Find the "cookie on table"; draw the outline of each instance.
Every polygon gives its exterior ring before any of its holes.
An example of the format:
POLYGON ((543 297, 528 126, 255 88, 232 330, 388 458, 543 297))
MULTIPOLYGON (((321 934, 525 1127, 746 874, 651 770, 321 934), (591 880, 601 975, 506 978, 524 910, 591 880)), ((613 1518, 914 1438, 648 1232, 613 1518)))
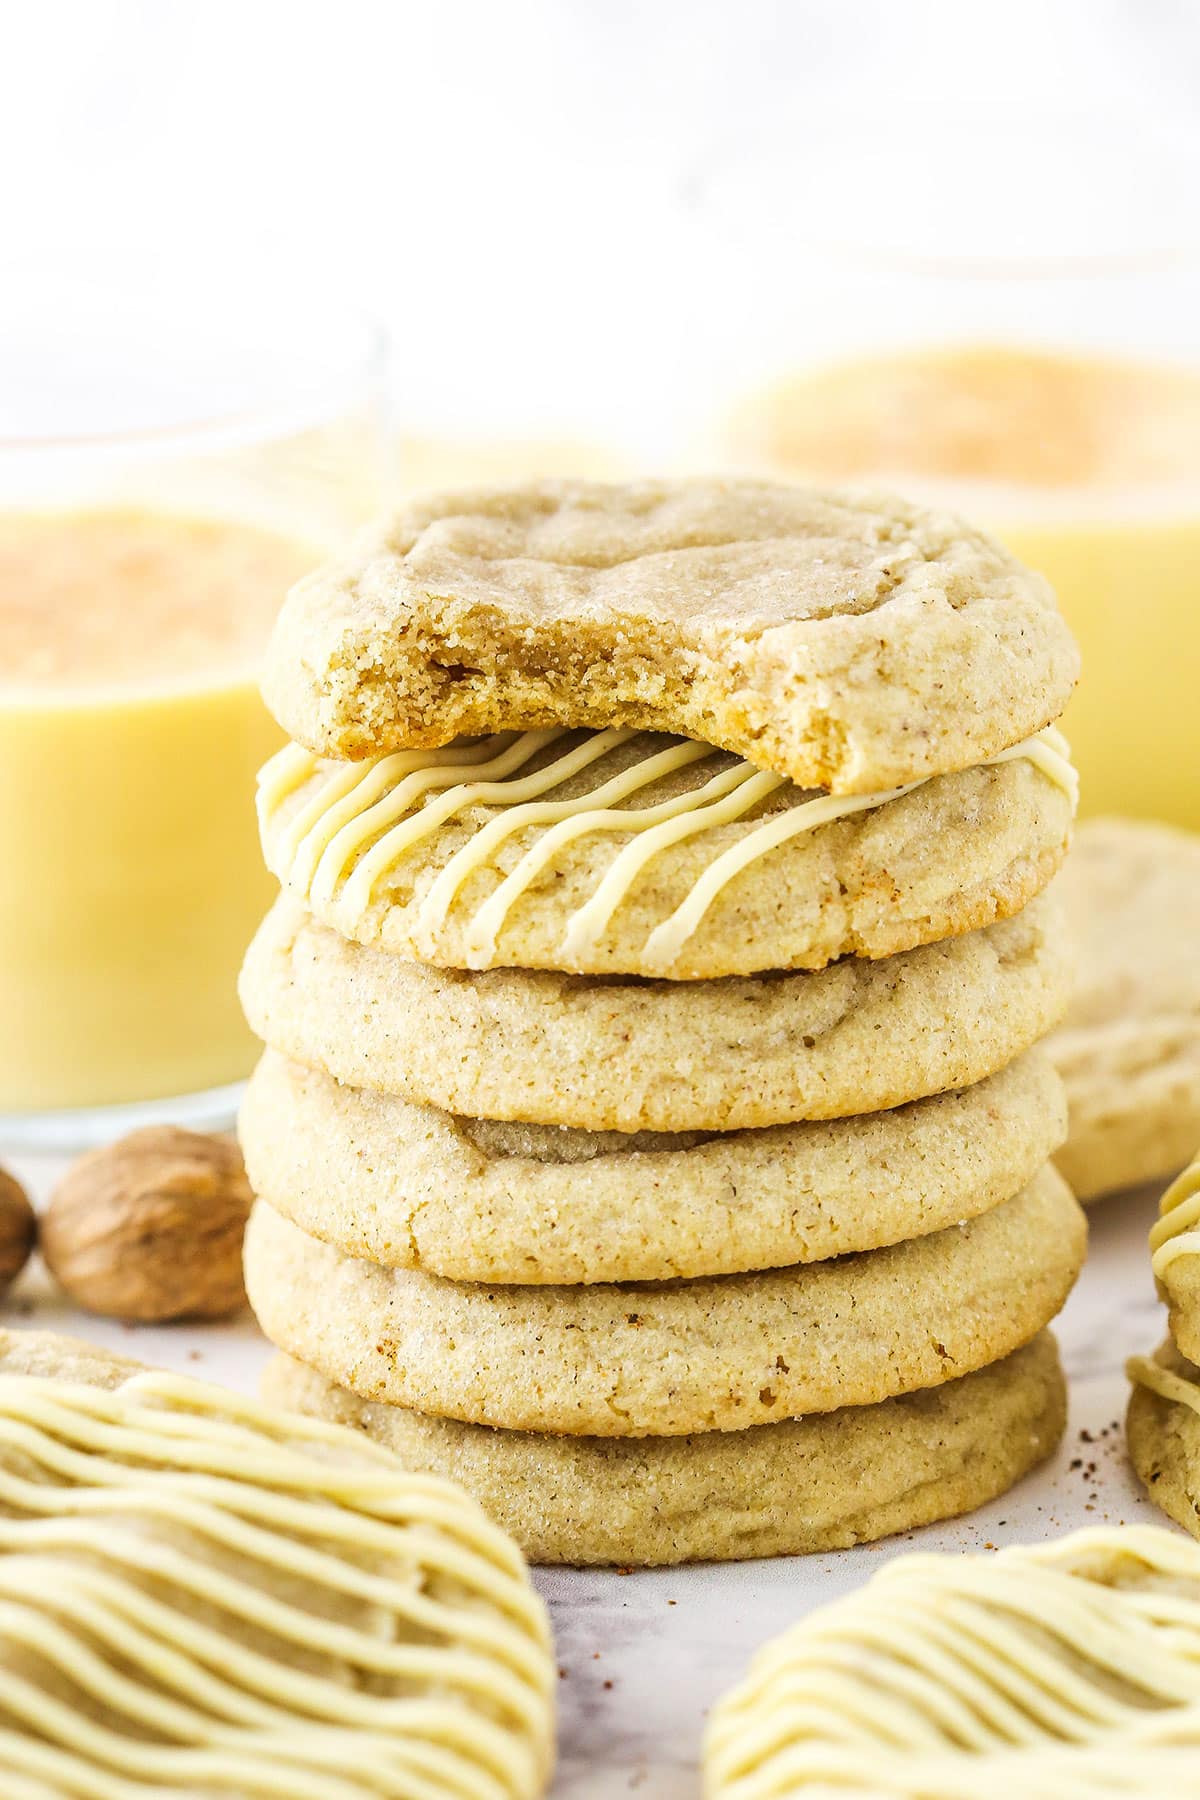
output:
POLYGON ((1160 1215, 1150 1233, 1151 1264, 1159 1295, 1168 1304, 1170 1336, 1187 1358, 1200 1362, 1200 1153, 1166 1191, 1160 1203, 1160 1215))
POLYGON ((253 1190, 282 1216, 353 1257, 468 1282, 565 1284, 696 1277, 811 1262, 926 1235, 985 1211, 1022 1188, 1064 1139, 1066 1114, 1061 1082, 1037 1048, 975 1085, 875 1114, 731 1133, 607 1133, 461 1117, 396 1097, 353 1089, 268 1050, 251 1079, 241 1110, 239 1136, 253 1190))
POLYGON ((838 797, 814 793, 701 742, 622 730, 505 733, 438 751, 408 751, 353 765, 322 760, 291 744, 260 773, 258 807, 266 862, 288 892, 341 935, 408 957, 457 968, 511 967, 696 979, 789 968, 818 968, 848 954, 883 957, 982 926, 1020 910, 1053 877, 1066 853, 1078 784, 1064 741, 1052 727, 992 763, 930 778, 894 795, 838 797))
POLYGON ((0 1559, 5 1730, 0 1735, 0 1787, 6 1795, 235 1792, 243 1800, 345 1800, 468 1792, 531 1800, 544 1791, 552 1759, 555 1674, 547 1619, 515 1546, 460 1487, 407 1470, 389 1451, 359 1435, 45 1333, 0 1331, 0 1470, 4 1484, 4 1552, 0 1559))
POLYGON ((667 1438, 595 1438, 495 1430, 362 1399, 292 1359, 278 1355, 267 1368, 263 1392, 280 1404, 353 1427, 396 1452, 407 1468, 448 1476, 465 1486, 536 1564, 644 1566, 837 1550, 969 1511, 1001 1494, 1054 1450, 1065 1425, 1065 1388, 1052 1335, 1043 1332, 1004 1360, 931 1389, 878 1403, 740 1431, 667 1438))
POLYGON ((1156 1527, 1101 1527, 1042 1544, 973 1555, 911 1554, 893 1559, 863 1587, 812 1613, 757 1653, 744 1680, 713 1709, 704 1739, 705 1800, 778 1800, 808 1792, 901 1800, 1042 1800, 1117 1793, 1153 1800, 1196 1793, 1200 1732, 1200 1548, 1156 1527))
POLYGON ((1163 1194, 1159 1217, 1150 1233, 1151 1265, 1159 1295, 1168 1305, 1170 1335, 1152 1358, 1134 1356, 1126 1366, 1133 1387, 1126 1422, 1127 1443, 1132 1463, 1156 1504, 1196 1536, 1200 1536, 1200 1370, 1196 1365, 1200 1357, 1200 1154, 1163 1194))
POLYGON ((1200 836, 1155 823, 1115 818, 1083 821, 1058 883, 1079 948, 1077 984, 1067 1019, 1048 1045, 1068 1089, 1070 1137, 1057 1162, 1072 1187, 1084 1200, 1142 1182, 1165 1179, 1183 1166, 1200 1139, 1200 836))
POLYGON ((818 971, 692 983, 644 982, 504 969, 472 973, 435 969, 345 939, 284 896, 267 916, 247 955, 239 991, 252 1030, 272 1048, 351 1086, 393 1093, 464 1116, 565 1125, 599 1132, 729 1130, 877 1111, 982 1080, 1024 1052, 1061 1018, 1069 993, 1070 959, 1054 894, 1048 892, 1007 921, 877 962, 851 958, 818 971))
POLYGON ((866 499, 754 482, 694 481, 610 485, 561 481, 413 499, 345 558, 299 583, 283 607, 268 654, 264 686, 268 703, 291 737, 318 754, 350 759, 447 744, 459 736, 555 725, 673 732, 716 745, 805 786, 863 794, 976 764, 1043 728, 1062 712, 1077 677, 1078 655, 1046 581, 962 522, 889 497, 866 499))
POLYGON ((469 1285, 353 1259, 309 1236, 259 1201, 250 1218, 245 1241, 246 1292, 263 1330, 277 1347, 365 1397, 506 1429, 621 1437, 729 1430, 875 1401, 942 1382, 1000 1359, 1029 1340, 1058 1313, 1083 1263, 1086 1235, 1083 1214, 1049 1164, 1019 1194, 964 1224, 890 1247, 802 1267, 681 1282, 568 1287, 469 1285))
POLYGON ((1134 1357, 1126 1366, 1133 1387, 1126 1416, 1126 1442, 1133 1466, 1155 1504, 1195 1537, 1200 1537, 1200 1371, 1169 1337, 1151 1357, 1134 1357))

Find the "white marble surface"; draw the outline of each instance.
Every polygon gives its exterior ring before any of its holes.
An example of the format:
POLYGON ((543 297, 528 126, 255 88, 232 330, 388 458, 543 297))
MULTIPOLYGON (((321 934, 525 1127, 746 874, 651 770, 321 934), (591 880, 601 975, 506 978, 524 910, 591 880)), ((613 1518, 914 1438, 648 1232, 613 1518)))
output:
MULTIPOLYGON (((1162 1519, 1142 1496, 1125 1462, 1121 1430, 1127 1388, 1122 1370, 1126 1355, 1153 1347, 1164 1325, 1150 1279, 1145 1235, 1154 1212, 1154 1193, 1119 1196, 1091 1210, 1092 1242, 1088 1265, 1058 1327, 1071 1385, 1071 1419, 1057 1458, 1002 1500, 963 1521, 835 1555, 659 1572, 540 1571, 537 1581, 551 1608, 558 1646, 561 1751, 554 1800, 693 1800, 698 1792, 697 1757, 704 1716, 713 1699, 741 1673, 755 1647, 807 1611, 862 1581, 887 1558, 908 1547, 962 1549, 1050 1537, 1091 1523, 1162 1519)), ((35 1267, 3 1309, 5 1319, 78 1334, 143 1358, 251 1392, 269 1350, 249 1319, 214 1328, 128 1328, 87 1317, 63 1305, 35 1267)), ((18 1162, 13 1166, 43 1193, 53 1166, 18 1162)))

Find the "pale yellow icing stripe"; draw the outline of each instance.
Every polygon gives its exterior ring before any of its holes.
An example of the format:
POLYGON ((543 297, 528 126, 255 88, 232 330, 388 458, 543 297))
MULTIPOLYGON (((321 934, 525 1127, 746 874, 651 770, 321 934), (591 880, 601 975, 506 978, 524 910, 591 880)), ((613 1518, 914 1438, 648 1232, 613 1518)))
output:
POLYGON ((0 1793, 132 1799, 154 1790, 290 1800, 530 1800, 541 1791, 549 1755, 552 1679, 547 1622, 514 1545, 454 1486, 415 1475, 355 1433, 272 1411, 184 1378, 147 1374, 113 1392, 40 1378, 0 1377, 0 1793))
POLYGON ((1131 1383, 1145 1387, 1169 1402, 1183 1405, 1200 1415, 1200 1389, 1195 1382, 1179 1372, 1163 1367, 1150 1357, 1137 1356, 1127 1359, 1126 1374, 1131 1383))
POLYGON ((921 783, 914 783, 879 794, 841 798, 823 795, 766 821, 755 832, 716 858, 694 885, 686 900, 650 934, 643 953, 649 967, 670 967, 724 887, 753 862, 796 835, 804 834, 826 823, 881 806, 914 790, 921 783))
POLYGON ((1200 1156, 1165 1191, 1160 1203, 1160 1216, 1151 1229, 1149 1237, 1152 1270, 1157 1280, 1162 1281, 1171 1267, 1181 1258, 1200 1254, 1200 1156))
POLYGON ((684 798, 691 803, 680 817, 669 815, 663 823, 649 822, 651 827, 623 848, 605 873, 594 893, 568 922, 562 945, 564 955, 571 958, 584 954, 597 943, 620 904, 627 898, 638 875, 652 858, 671 845, 719 825, 735 822, 784 784, 780 777, 740 764, 684 798))
POLYGON ((297 820, 294 853, 298 878, 314 887, 333 889, 348 857, 338 855, 342 827, 354 822, 347 854, 361 838, 363 829, 380 827, 423 799, 427 793, 459 782, 463 769, 503 776, 509 764, 519 762, 522 752, 513 748, 515 734, 506 734, 460 750, 397 753, 369 766, 367 775, 324 812, 297 820))
MULTIPOLYGON (((448 819, 476 804, 516 804, 536 798, 604 756, 634 734, 622 729, 594 734, 557 759, 529 775, 507 780, 508 770, 498 771, 495 779, 465 782, 391 826, 357 861, 345 884, 345 897, 352 906, 363 911, 370 903, 378 881, 412 845, 433 835, 448 819)), ((513 746, 513 757, 522 747, 526 754, 512 766, 519 771, 537 751, 564 734, 556 732, 527 734, 513 746)), ((370 812, 354 824, 366 828, 365 836, 373 827, 370 812)), ((383 804, 392 809, 399 796, 383 804)))
MULTIPOLYGON (((358 809, 355 804, 358 791, 372 779, 372 765, 347 764, 331 772, 327 781, 289 820, 285 830, 282 847, 294 880, 306 885, 310 883, 319 851, 313 854, 306 850, 310 837, 322 833, 322 822, 345 808, 352 816, 358 809)), ((259 790, 258 804, 260 817, 269 816, 277 795, 286 798, 298 783, 287 784, 293 771, 279 769, 274 759, 264 771, 270 778, 268 785, 259 790)))
MULTIPOLYGON (((716 754, 712 747, 683 740, 651 755, 585 794, 565 801, 541 798, 636 733, 613 731, 588 734, 568 752, 526 777, 519 771, 562 732, 529 733, 512 740, 454 746, 437 753, 404 753, 367 765, 368 775, 287 750, 265 770, 259 803, 264 832, 300 785, 320 775, 318 790, 287 822, 272 856, 285 884, 319 906, 336 902, 351 918, 363 916, 407 849, 474 805, 503 805, 506 810, 477 829, 441 870, 419 903, 416 938, 430 954, 463 886, 512 837, 533 827, 546 829, 464 925, 465 956, 471 967, 487 966, 511 908, 565 845, 587 835, 618 832, 631 835, 590 895, 568 920, 561 949, 568 964, 592 952, 642 871, 665 848, 744 817, 788 783, 739 759, 702 786, 656 805, 622 808, 615 805, 690 762, 716 754), (436 802, 420 803, 434 787, 446 790, 436 802)), ((887 804, 924 784, 919 782, 864 797, 819 795, 766 819, 712 861, 675 912, 652 931, 643 954, 649 968, 670 969, 723 889, 745 869, 788 839, 832 821, 887 804)), ((1000 753, 984 767, 1024 758, 1077 803, 1078 781, 1063 734, 1052 727, 1000 753)))
MULTIPOLYGON (((506 838, 532 825, 549 827, 473 916, 466 933, 467 949, 481 962, 491 958, 497 935, 514 903, 566 844, 581 836, 608 831, 630 832, 631 827, 642 831, 695 805, 692 792, 669 801, 632 811, 614 805, 678 769, 715 754, 709 746, 685 741, 637 764, 588 793, 589 810, 581 813, 575 801, 545 802, 517 807, 485 826, 450 861, 433 884, 421 907, 418 923, 430 931, 443 922, 463 883, 506 838)), ((743 779, 740 770, 726 771, 700 788, 701 795, 722 792, 743 779)))
POLYGON ((316 891, 324 887, 331 891, 351 855, 375 834, 418 805, 429 792, 459 785, 465 769, 499 778, 521 764, 529 753, 527 742, 510 734, 448 751, 398 753, 359 768, 357 779, 335 775, 329 791, 329 806, 307 805, 290 821, 284 844, 298 881, 316 891))
POLYGON ((1200 1737, 1200 1546, 1156 1527, 1101 1528, 1039 1546, 1014 1548, 992 1556, 903 1555, 884 1567, 867 1586, 813 1615, 759 1653, 743 1683, 715 1708, 705 1740, 705 1791, 710 1800, 793 1800, 802 1792, 852 1793, 907 1800, 1090 1800, 1102 1793, 1166 1796, 1200 1791, 1196 1776, 1200 1737))

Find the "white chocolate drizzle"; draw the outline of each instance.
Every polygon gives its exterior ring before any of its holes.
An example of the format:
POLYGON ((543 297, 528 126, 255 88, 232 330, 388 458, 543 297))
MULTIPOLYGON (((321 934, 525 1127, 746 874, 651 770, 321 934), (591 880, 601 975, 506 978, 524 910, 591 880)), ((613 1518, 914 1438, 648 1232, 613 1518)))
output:
MULTIPOLYGON (((434 752, 401 752, 362 764, 329 763, 292 744, 265 765, 259 779, 258 814, 273 868, 285 886, 320 910, 336 903, 343 921, 361 919, 407 851, 476 805, 502 808, 449 857, 419 902, 414 938, 433 948, 466 881, 489 862, 505 842, 532 828, 541 833, 465 923, 463 939, 467 967, 488 967, 512 907, 567 845, 587 836, 618 834, 628 837, 585 902, 569 917, 560 949, 567 967, 573 966, 593 951, 650 861, 670 846, 745 818, 790 782, 738 758, 695 787, 655 804, 622 804, 678 770, 722 754, 707 744, 681 739, 654 750, 584 794, 555 800, 554 790, 638 734, 628 730, 593 731, 528 774, 521 772, 546 749, 576 734, 556 729, 467 741, 434 752), (315 783, 313 790, 280 821, 297 790, 315 783)), ((650 934, 641 957, 650 970, 670 969, 724 888, 747 868, 790 839, 836 820, 885 805, 926 784, 922 780, 880 793, 850 796, 816 795, 763 818, 710 862, 684 899, 650 934)), ((988 760, 984 767, 1024 759, 1077 803, 1078 783, 1064 737, 1050 727, 988 760)))
POLYGON ((1200 1416, 1200 1386, 1180 1371, 1164 1366, 1151 1357, 1133 1356, 1126 1361, 1126 1373, 1131 1383, 1145 1387, 1170 1403, 1182 1404, 1200 1416))
POLYGON ((48 1796, 127 1800, 163 1793, 227 1796, 232 1800, 530 1800, 542 1792, 551 1753, 553 1672, 546 1619, 514 1544, 453 1484, 405 1472, 395 1457, 344 1428, 301 1419, 187 1379, 149 1372, 111 1392, 61 1380, 0 1376, 0 1792, 9 1800, 48 1796))
POLYGON ((707 1800, 794 1800, 807 1792, 905 1800, 1095 1800, 1104 1795, 1168 1796, 1200 1793, 1200 1545, 1158 1527, 1092 1529, 1040 1546, 1016 1547, 991 1555, 910 1555, 898 1557, 861 1589, 815 1613, 759 1653, 741 1685, 717 1704, 707 1732, 705 1766, 707 1800))
POLYGON ((1168 1187, 1160 1202, 1160 1216, 1151 1229, 1149 1237, 1152 1269, 1156 1279, 1162 1283, 1172 1265, 1182 1258, 1200 1254, 1200 1156, 1168 1187))

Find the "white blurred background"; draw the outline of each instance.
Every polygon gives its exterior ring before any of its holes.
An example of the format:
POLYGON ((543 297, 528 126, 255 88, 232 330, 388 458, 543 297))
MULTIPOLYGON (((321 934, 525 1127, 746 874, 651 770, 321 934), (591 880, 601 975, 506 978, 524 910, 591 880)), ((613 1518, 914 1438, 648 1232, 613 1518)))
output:
POLYGON ((1189 0, 908 0, 425 0, 5 0, 0 77, 1 240, 7 280, 20 280, 26 264, 65 266, 83 286, 125 261, 146 285, 183 268, 202 288, 280 278, 298 290, 329 286, 379 315, 392 331, 394 396, 404 430, 422 436, 530 434, 616 448, 647 465, 676 448, 733 362, 753 360, 810 282, 810 263, 836 239, 853 249, 1103 251, 1195 236, 1195 184, 1161 175, 1187 166, 1200 91, 1200 9, 1189 0), (1130 176, 1149 145, 1160 152, 1152 182, 1130 176))

